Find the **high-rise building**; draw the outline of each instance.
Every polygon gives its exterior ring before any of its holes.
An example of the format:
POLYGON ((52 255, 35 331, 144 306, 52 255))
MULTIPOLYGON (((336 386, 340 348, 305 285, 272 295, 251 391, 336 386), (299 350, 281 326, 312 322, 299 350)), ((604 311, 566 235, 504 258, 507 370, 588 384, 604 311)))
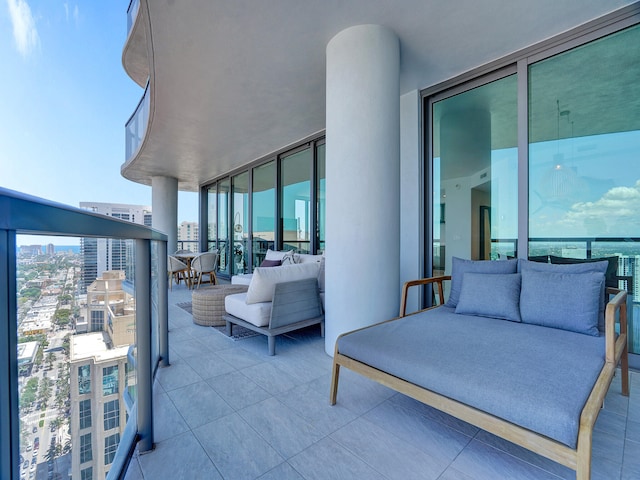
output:
MULTIPOLYGON (((80 243, 84 261, 84 266, 80 283, 80 293, 86 293, 88 286, 105 271, 112 270, 122 270, 127 271, 128 267, 127 261, 131 258, 132 243, 127 240, 100 238, 83 238, 80 243)), ((88 202, 80 202, 80 208, 115 218, 151 227, 152 215, 150 206, 88 202)))
POLYGON ((178 228, 178 244, 179 248, 195 252, 199 251, 198 237, 199 231, 197 222, 182 221, 178 228))
POLYGON ((130 345, 134 344, 135 320, 135 310, 134 299, 122 289, 123 271, 109 271, 93 282, 87 290, 87 301, 85 318, 88 322, 86 333, 72 336, 70 347, 70 398, 71 402, 70 417, 71 442, 74 447, 72 458, 72 478, 105 478, 112 463, 126 423, 127 408, 124 402, 127 397, 125 390, 134 385, 126 385, 127 354, 130 345))

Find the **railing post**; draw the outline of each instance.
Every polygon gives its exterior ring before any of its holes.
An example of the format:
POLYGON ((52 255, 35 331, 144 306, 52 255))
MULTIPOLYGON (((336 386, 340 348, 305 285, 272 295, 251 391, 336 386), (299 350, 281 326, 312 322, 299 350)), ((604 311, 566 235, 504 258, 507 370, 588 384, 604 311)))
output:
POLYGON ((151 273, 151 255, 150 240, 137 239, 135 253, 135 286, 136 320, 137 372, 138 380, 137 417, 138 433, 140 439, 138 445, 140 453, 153 450, 153 410, 152 399, 153 377, 151 338, 151 291, 150 287, 151 273))
POLYGON ((12 230, 0 229, 0 236, 0 404, 0 478, 7 479, 17 479, 19 475, 19 461, 18 463, 20 425, 19 420, 17 346, 17 316, 16 293, 16 232, 12 230))
POLYGON ((158 324, 159 346, 160 366, 165 367, 170 365, 169 355, 168 332, 168 301, 167 292, 168 286, 167 263, 167 242, 158 242, 158 304, 158 324))

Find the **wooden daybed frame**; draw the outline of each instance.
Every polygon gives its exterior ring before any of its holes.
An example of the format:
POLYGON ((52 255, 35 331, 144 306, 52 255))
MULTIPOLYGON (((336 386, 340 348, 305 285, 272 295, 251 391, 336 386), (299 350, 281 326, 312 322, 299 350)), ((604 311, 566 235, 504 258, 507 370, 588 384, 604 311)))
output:
MULTIPOLYGON (((576 449, 482 411, 409 382, 339 353, 337 340, 334 355, 330 399, 331 406, 336 404, 340 367, 343 366, 390 388, 511 442, 575 470, 577 480, 590 480, 591 472, 592 434, 593 428, 616 370, 617 364, 621 364, 622 395, 629 396, 629 389, 627 336, 627 316, 626 291, 611 288, 607 288, 607 294, 615 295, 606 306, 605 315, 605 339, 606 349, 604 365, 581 413, 576 449), (616 339, 615 330, 616 312, 619 312, 620 331, 616 339)), ((394 321, 406 316, 407 295, 409 288, 431 284, 437 291, 441 304, 443 297, 443 281, 450 280, 450 275, 406 282, 403 287, 400 313, 399 317, 382 323, 394 321)))

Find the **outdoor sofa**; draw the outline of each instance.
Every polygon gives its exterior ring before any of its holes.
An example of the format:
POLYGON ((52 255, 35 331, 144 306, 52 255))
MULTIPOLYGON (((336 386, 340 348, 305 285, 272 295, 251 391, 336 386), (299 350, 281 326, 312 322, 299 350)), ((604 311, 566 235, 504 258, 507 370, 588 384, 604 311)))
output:
POLYGON ((403 287, 400 314, 398 318, 340 335, 335 346, 330 402, 336 404, 340 366, 346 367, 404 394, 575 470, 577 480, 590 480, 593 427, 619 362, 623 395, 628 396, 627 327, 626 292, 604 286, 605 262, 565 265, 541 264, 525 260, 489 261, 472 261, 453 258, 452 275, 407 282, 403 287), (431 285, 438 300, 444 297, 444 283, 451 280, 451 290, 447 303, 406 315, 407 292, 411 287, 431 285))
POLYGON ((227 335, 232 336, 233 325, 239 325, 267 336, 269 355, 275 355, 276 336, 312 325, 320 324, 322 337, 324 334, 324 314, 320 288, 324 277, 323 262, 306 262, 272 267, 257 267, 252 275, 246 292, 229 295, 225 299, 225 313, 222 317, 226 324, 227 335))

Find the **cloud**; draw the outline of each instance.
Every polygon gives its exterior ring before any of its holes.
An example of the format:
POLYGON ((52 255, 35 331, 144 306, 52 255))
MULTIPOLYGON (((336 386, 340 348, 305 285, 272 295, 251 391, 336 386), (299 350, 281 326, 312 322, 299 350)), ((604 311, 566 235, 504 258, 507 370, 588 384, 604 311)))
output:
POLYGON ((543 235, 553 235, 561 232, 562 235, 591 236, 640 237, 640 190, 640 179, 632 186, 627 187, 623 186, 611 188, 596 201, 588 202, 578 202, 573 204, 566 213, 559 218, 555 219, 546 215, 540 215, 536 222, 536 231, 540 230, 543 235))
MULTIPOLYGON (((76 3, 72 13, 74 22, 77 26, 79 19, 80 15, 79 12, 79 8, 76 3)), ((65 14, 66 20, 68 23, 70 19, 69 5, 66 1, 63 5, 65 10, 65 14)))
POLYGON ((33 16, 30 8, 25 0, 7 0, 8 7, 13 29, 14 40, 18 51, 25 58, 38 48, 40 40, 33 16))

